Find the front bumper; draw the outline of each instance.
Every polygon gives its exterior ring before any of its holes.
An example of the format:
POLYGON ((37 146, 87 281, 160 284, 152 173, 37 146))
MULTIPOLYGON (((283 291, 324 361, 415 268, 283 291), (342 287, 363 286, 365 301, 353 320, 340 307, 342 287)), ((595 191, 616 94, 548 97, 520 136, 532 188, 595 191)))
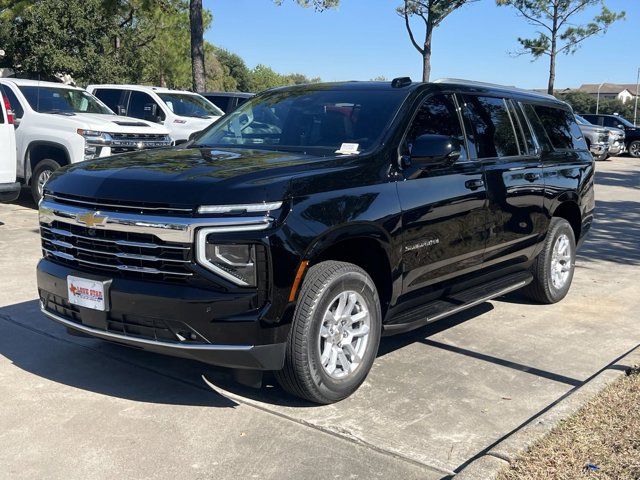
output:
POLYGON ((166 285, 121 278, 113 278, 108 291, 109 311, 103 312, 69 304, 67 290, 67 275, 103 280, 107 278, 84 272, 43 259, 38 265, 37 272, 38 286, 42 311, 46 316, 72 330, 112 342, 162 354, 197 360, 208 364, 239 369, 268 370, 280 370, 284 364, 285 343, 275 341, 279 334, 278 329, 261 324, 261 310, 246 311, 249 299, 235 293, 217 292, 186 285, 166 285))
POLYGON ((0 184, 0 202, 8 202, 16 200, 19 196, 21 188, 20 183, 9 183, 5 184, 0 184))
POLYGON ((591 143, 590 151, 593 155, 598 156, 603 155, 609 152, 609 144, 607 143, 593 143, 592 145, 591 143))

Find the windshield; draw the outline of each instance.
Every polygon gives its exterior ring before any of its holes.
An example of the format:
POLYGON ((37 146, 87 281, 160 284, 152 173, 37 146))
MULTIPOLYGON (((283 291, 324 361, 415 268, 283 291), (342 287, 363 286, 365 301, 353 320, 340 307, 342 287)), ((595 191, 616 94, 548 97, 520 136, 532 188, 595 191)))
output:
POLYGON ((200 95, 176 93, 158 93, 158 95, 165 103, 170 110, 177 115, 181 116, 201 118, 210 118, 214 116, 218 117, 224 115, 224 112, 200 95))
POLYGON ((635 128, 635 126, 634 124, 623 117, 619 116, 615 116, 616 120, 622 124, 628 127, 635 128))
POLYGON ((317 149, 332 153, 341 148, 344 143, 357 144, 355 151, 364 151, 374 147, 405 97, 407 92, 396 90, 383 91, 361 90, 330 90, 317 88, 315 89, 297 89, 271 92, 253 98, 213 125, 196 139, 197 146, 246 146, 294 151, 306 151, 310 149, 317 149))
POLYGON ((592 124, 582 117, 578 115, 575 115, 576 119, 579 124, 586 125, 592 125, 592 124))
POLYGON ((30 86, 20 86, 19 88, 27 100, 32 109, 40 113, 56 113, 67 114, 80 113, 115 114, 109 108, 92 95, 85 91, 66 88, 30 86))

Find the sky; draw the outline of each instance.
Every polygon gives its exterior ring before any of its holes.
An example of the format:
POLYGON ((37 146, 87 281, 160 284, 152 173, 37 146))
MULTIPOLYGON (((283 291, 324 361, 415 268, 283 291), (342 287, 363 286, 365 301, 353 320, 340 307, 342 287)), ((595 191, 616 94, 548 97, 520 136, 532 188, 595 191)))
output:
MULTIPOLYGON (((367 80, 380 76, 390 79, 401 76, 408 76, 421 81, 421 57, 409 41, 402 18, 394 12, 401 0, 342 0, 338 9, 319 13, 296 5, 294 0, 283 0, 282 6, 276 6, 273 0, 204 0, 204 6, 213 13, 213 24, 204 36, 210 42, 239 54, 250 68, 262 63, 281 73, 302 73, 310 77, 321 77, 324 81, 367 80)), ((432 61, 432 78, 462 78, 518 86, 524 88, 546 88, 548 77, 548 60, 546 56, 534 62, 527 56, 513 55, 518 49, 517 37, 535 34, 535 29, 524 22, 511 7, 495 7, 495 0, 479 0, 452 13, 434 33, 432 61)), ((584 83, 635 83, 640 62, 640 0, 607 0, 608 8, 627 11, 627 19, 612 25, 606 35, 588 38, 575 55, 558 57, 556 88, 576 87, 584 83)))

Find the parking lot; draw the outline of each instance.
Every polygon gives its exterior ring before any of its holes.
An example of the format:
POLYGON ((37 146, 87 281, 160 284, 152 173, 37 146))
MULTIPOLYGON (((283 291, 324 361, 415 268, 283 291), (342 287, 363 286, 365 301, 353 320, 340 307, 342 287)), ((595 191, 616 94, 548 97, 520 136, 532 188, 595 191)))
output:
POLYGON ((640 260, 640 160, 624 157, 597 163, 597 218, 589 239, 580 252, 573 287, 564 302, 550 306, 533 305, 516 293, 481 305, 459 315, 405 335, 383 339, 380 352, 366 383, 350 398, 332 406, 314 407, 287 396, 272 382, 258 391, 236 386, 227 371, 74 336, 39 314, 34 268, 40 256, 37 211, 29 200, 0 205, 0 473, 3 478, 233 478, 442 478, 451 475, 536 418, 551 405, 577 389, 603 369, 615 366, 620 358, 640 344, 640 288, 637 283, 640 260))

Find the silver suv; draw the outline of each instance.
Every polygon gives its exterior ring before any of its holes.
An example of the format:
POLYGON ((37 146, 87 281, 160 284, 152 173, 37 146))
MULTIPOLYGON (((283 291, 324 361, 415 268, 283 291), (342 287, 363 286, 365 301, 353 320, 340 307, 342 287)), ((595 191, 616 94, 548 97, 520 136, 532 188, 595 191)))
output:
POLYGON ((607 129, 594 125, 589 122, 579 115, 576 115, 576 120, 585 139, 588 147, 595 160, 605 160, 609 155, 610 146, 609 141, 609 133, 607 129))

